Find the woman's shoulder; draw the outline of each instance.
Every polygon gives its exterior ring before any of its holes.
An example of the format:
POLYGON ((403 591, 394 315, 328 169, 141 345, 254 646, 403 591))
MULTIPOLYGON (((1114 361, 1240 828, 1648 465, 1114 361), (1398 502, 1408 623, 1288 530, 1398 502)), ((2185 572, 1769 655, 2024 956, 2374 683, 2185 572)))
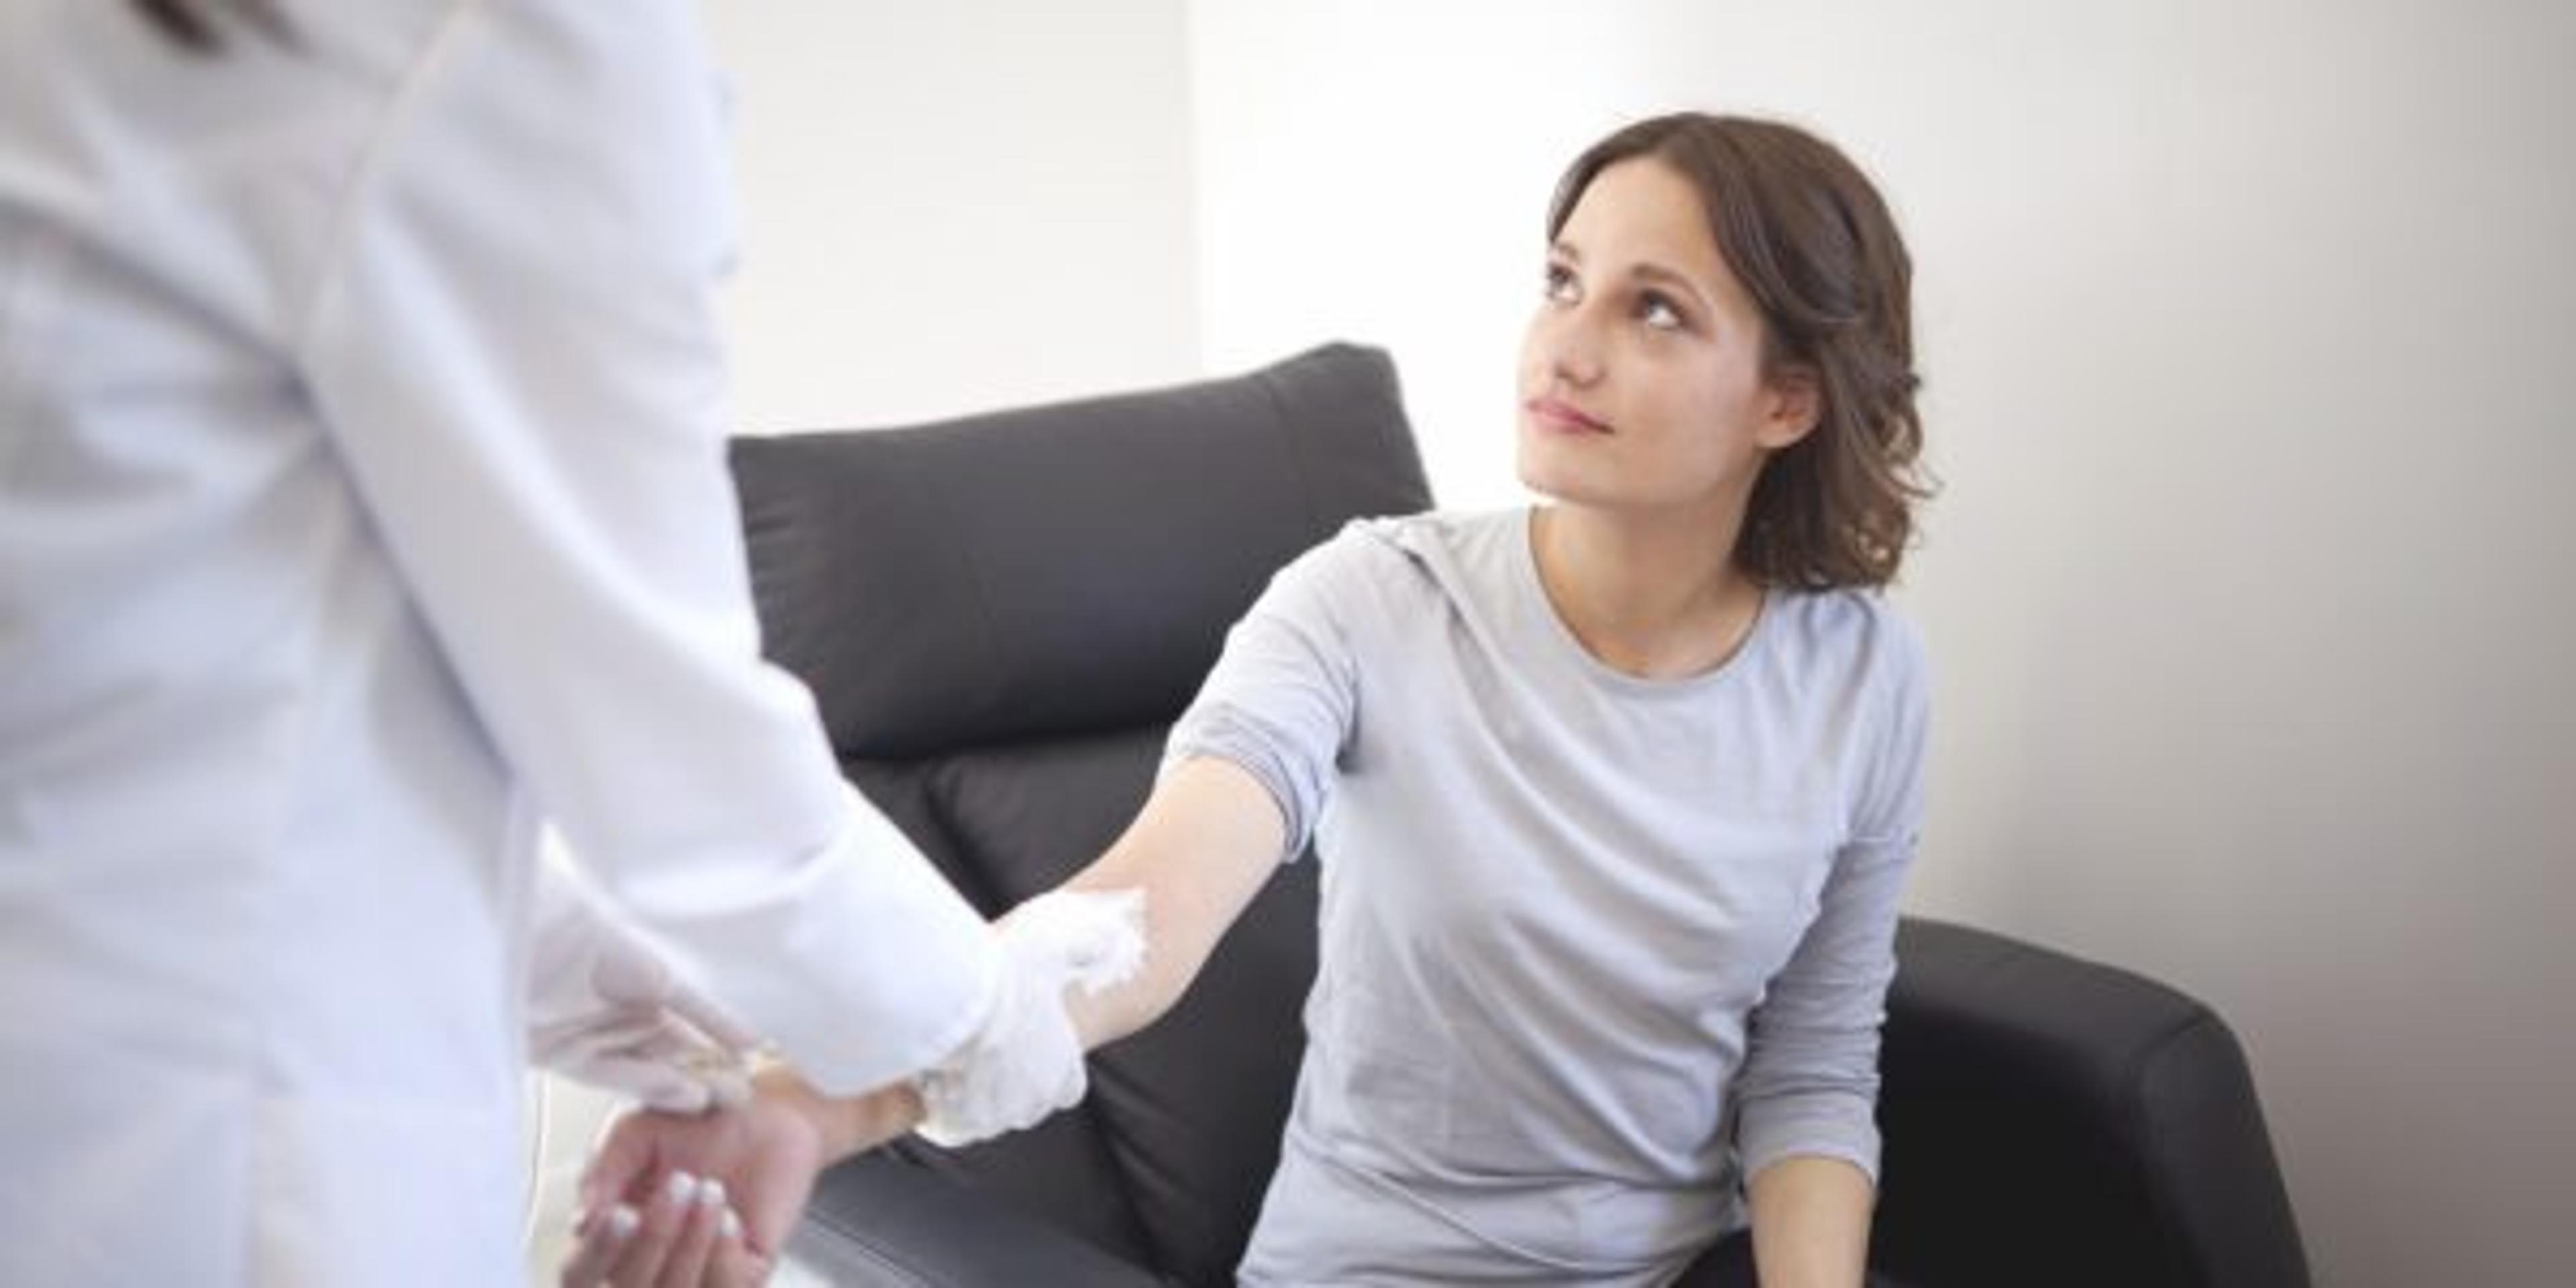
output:
POLYGON ((1341 575, 1363 577, 1382 583, 1415 583, 1427 578, 1438 582, 1460 576, 1482 576, 1485 569, 1498 566, 1511 550, 1508 542, 1521 532, 1519 510, 1461 511, 1434 510, 1401 515, 1362 517, 1349 520, 1335 535, 1308 552, 1300 561, 1325 564, 1341 575))
POLYGON ((1927 665, 1923 636, 1912 620, 1877 589, 1839 588, 1827 590, 1775 590, 1765 611, 1773 615, 1773 636, 1787 651, 1820 668, 1908 684, 1918 682, 1927 665))
POLYGON ((1395 549, 1417 552, 1434 548, 1454 550, 1469 544, 1492 542, 1503 535, 1524 531, 1527 511, 1517 508, 1485 510, 1459 510, 1437 509, 1394 515, 1360 517, 1349 520, 1330 542, 1371 541, 1395 549))
POLYGON ((1491 600, 1509 572, 1511 514, 1428 511, 1413 514, 1356 518, 1282 569, 1272 584, 1273 606, 1326 615, 1353 625, 1365 622, 1404 624, 1491 600))

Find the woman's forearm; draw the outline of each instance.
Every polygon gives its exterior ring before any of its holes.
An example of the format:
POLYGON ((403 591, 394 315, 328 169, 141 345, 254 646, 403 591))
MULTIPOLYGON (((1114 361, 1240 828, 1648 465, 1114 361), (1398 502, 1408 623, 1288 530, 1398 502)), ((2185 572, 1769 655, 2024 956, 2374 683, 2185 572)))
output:
MULTIPOLYGON (((1267 791, 1247 771, 1222 760, 1204 759, 1185 763, 1163 780, 1129 829, 1103 856, 1064 884, 1067 890, 1142 891, 1147 948, 1143 965, 1130 980, 1098 992, 1069 988, 1065 1000, 1068 1014, 1086 1051, 1116 1040, 1151 1024, 1184 994, 1224 933, 1276 868, 1284 841, 1284 824, 1267 791)), ((911 1131, 925 1114, 919 1097, 907 1083, 863 1095, 831 1100, 791 1077, 762 1085, 763 1093, 791 1099, 818 1126, 832 1160, 844 1158, 911 1131)))
POLYGON ((908 1082, 900 1082, 860 1096, 830 1097, 815 1089, 790 1067, 780 1063, 760 1070, 753 1078, 754 1094, 762 1100, 776 1102, 796 1111, 811 1124, 820 1144, 821 1166, 829 1166, 901 1136, 917 1126, 924 1115, 921 1099, 908 1082))
POLYGON ((1286 838, 1279 810, 1267 791, 1248 772, 1228 762, 1210 758, 1186 762, 1163 780, 1127 832, 1098 860, 1065 883, 1065 890, 1142 891, 1147 951, 1141 970, 1124 984, 1095 993, 1071 990, 1067 1008, 1086 1049, 1096 1048, 1150 1025, 1181 998, 1224 934, 1277 867, 1286 838))
POLYGON ((1796 1156, 1777 1161, 1756 1174, 1750 1187, 1754 1251, 1760 1282, 1767 1288, 1860 1288, 1864 1281, 1874 1188, 1867 1174, 1851 1163, 1835 1158, 1796 1156))

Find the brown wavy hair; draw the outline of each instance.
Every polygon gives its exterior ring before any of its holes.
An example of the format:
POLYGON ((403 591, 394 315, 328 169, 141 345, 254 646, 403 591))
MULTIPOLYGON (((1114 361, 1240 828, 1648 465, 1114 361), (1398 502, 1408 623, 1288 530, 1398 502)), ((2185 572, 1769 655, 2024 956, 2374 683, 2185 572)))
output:
POLYGON ((1792 125, 1743 117, 1680 113, 1638 121, 1593 144, 1564 171, 1546 215, 1552 243, 1595 176, 1613 164, 1638 157, 1657 158, 1696 189, 1717 246, 1764 316, 1761 368, 1767 380, 1794 369, 1813 374, 1820 410, 1813 430, 1763 463, 1735 551, 1736 566, 1762 584, 1812 590, 1881 586, 1893 580, 1915 532, 1913 508, 1933 491, 1919 464, 1922 442, 1910 322, 1911 262, 1886 204, 1865 175, 1834 146, 1792 125))

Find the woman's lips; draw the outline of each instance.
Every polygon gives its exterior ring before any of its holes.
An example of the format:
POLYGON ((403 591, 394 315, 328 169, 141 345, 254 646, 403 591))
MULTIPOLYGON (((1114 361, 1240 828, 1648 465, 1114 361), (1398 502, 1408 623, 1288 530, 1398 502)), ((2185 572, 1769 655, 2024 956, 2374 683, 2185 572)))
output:
POLYGON ((1569 404, 1552 398, 1541 397, 1529 400, 1523 406, 1543 427, 1563 433, 1606 434, 1611 433, 1610 427, 1569 404))

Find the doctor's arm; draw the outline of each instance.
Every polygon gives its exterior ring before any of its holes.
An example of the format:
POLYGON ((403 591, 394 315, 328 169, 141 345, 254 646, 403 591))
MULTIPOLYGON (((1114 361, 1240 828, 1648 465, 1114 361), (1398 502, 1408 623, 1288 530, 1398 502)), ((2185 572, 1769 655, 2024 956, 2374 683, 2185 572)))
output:
POLYGON ((537 1066, 623 1093, 653 1108, 685 1113, 744 1102, 751 1092, 740 1061, 758 1042, 673 975, 666 963, 584 891, 557 851, 550 849, 539 864, 525 983, 528 1058, 537 1066))
MULTIPOLYGON (((721 1178, 760 1248, 777 1248, 794 1227, 820 1170, 922 1126, 925 1106, 908 1083, 853 1097, 824 1096, 782 1064, 760 1072, 753 1101, 743 1112, 707 1115, 635 1114, 620 1121, 602 1143, 583 1178, 580 1241, 560 1280, 569 1288, 628 1281, 689 1282, 685 1270, 672 1280, 675 1218, 648 1209, 614 1227, 597 1218, 626 1196, 659 1193, 673 1171, 721 1178)), ((1182 995, 1224 933, 1278 866, 1285 832, 1279 810, 1260 783, 1239 766, 1214 757, 1187 760, 1163 779, 1131 826, 1103 856, 1059 888, 1062 892, 1128 897, 1139 894, 1147 946, 1142 967, 1122 982, 1098 991, 1068 987, 1063 1002, 1080 1047, 1095 1048, 1149 1025, 1182 995)), ((738 1282, 720 1264, 703 1280, 711 1285, 738 1282)))
POLYGON ((958 1049, 994 1007, 1001 967, 989 929, 894 827, 847 788, 803 686, 762 661, 725 446, 725 370, 711 295, 729 246, 712 93, 684 0, 609 7, 567 2, 459 7, 400 90, 354 167, 292 331, 300 371, 346 474, 407 593, 384 612, 416 612, 530 808, 554 820, 605 904, 668 964, 675 980, 778 1045, 816 1085, 847 1095, 909 1076, 958 1049))
MULTIPOLYGON (((1146 947, 1140 967, 1128 978, 1099 990, 1068 986, 1062 1001, 1076 1041, 1088 1051, 1147 1027, 1181 998, 1225 933, 1276 869, 1285 833, 1278 808, 1257 780, 1237 765, 1213 757, 1188 760, 1164 778, 1125 833, 1098 859, 1059 887, 1060 892, 1137 898, 1146 947)), ((818 1166, 826 1166, 921 1127, 925 1108, 910 1084, 895 1084, 854 1098, 823 1095, 782 1065, 764 1070, 755 1081, 758 1101, 802 1117, 814 1139, 818 1166)), ((650 1143, 656 1132, 687 1130, 676 1119, 637 1119, 603 1146, 584 1191, 593 1206, 629 1188, 639 1170, 652 1165, 650 1143)), ((1008 938, 1016 911, 1002 918, 1001 933, 1008 938)))
MULTIPOLYGON (((1165 771, 1135 818, 1103 855, 1057 888, 1004 917, 1000 935, 1009 940, 1034 904, 1063 895, 1131 901, 1140 911, 1145 944, 1142 966, 1126 979, 1096 992, 1079 987, 1065 990, 1065 1013, 1079 1047, 1094 1048, 1148 1026, 1179 1000, 1229 928, 1283 860, 1305 847, 1358 703, 1358 669, 1340 617, 1347 584, 1333 573, 1334 554, 1319 550, 1281 572, 1262 601, 1232 632, 1218 667, 1172 733, 1165 771)), ((860 1097, 826 1097, 781 1067, 763 1073, 753 1111, 801 1120, 816 1168, 902 1134, 923 1122, 923 1105, 907 1085, 860 1097)), ((594 1205, 656 1169, 664 1142, 705 1130, 687 1119, 647 1113, 626 1118, 608 1137, 584 1187, 594 1205)), ((604 1240, 592 1237, 583 1246, 591 1264, 605 1259, 604 1240)))
MULTIPOLYGON (((1085 1051, 1108 1044, 1151 1025, 1181 999, 1227 931, 1281 863, 1286 833, 1280 810, 1258 780, 1239 765, 1211 756, 1184 761, 1162 779, 1129 827, 1103 855, 1058 887, 1058 892, 1134 899, 1146 947, 1136 972, 1104 988, 1068 987, 1064 993, 1065 1009, 1076 1037, 1085 1051)), ((845 1103, 835 1133, 844 1153, 870 1146, 918 1125, 919 1099, 900 1089, 845 1103)), ((1007 940, 1015 922, 1047 896, 1040 896, 1003 917, 999 925, 1007 940)))

